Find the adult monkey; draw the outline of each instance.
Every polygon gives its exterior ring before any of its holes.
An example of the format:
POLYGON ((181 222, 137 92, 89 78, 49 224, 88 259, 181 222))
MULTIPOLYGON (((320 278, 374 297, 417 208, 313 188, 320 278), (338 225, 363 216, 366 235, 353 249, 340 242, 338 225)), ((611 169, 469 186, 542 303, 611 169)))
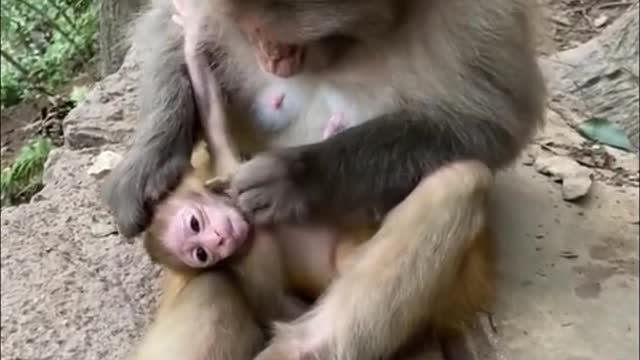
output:
MULTIPOLYGON (((422 179, 444 165, 466 159, 478 160, 495 170, 515 159, 543 118, 545 88, 535 58, 528 0, 431 0, 349 0, 211 1, 200 4, 211 28, 203 34, 218 78, 230 99, 227 110, 240 120, 251 116, 242 110, 256 103, 275 86, 283 86, 292 93, 312 87, 327 90, 328 96, 303 99, 301 116, 271 132, 258 126, 261 122, 241 123, 246 138, 248 132, 266 143, 264 148, 304 144, 259 154, 243 166, 232 180, 240 206, 259 223, 306 218, 319 213, 339 216, 360 211, 382 215, 400 203, 397 211, 412 221, 395 219, 386 223, 351 269, 338 279, 315 309, 307 316, 277 334, 273 345, 262 355, 265 360, 275 351, 293 346, 323 358, 364 359, 383 357, 396 350, 433 310, 429 303, 443 283, 453 281, 451 273, 469 245, 463 233, 475 231, 473 221, 438 220, 438 213, 424 213, 433 228, 423 229, 424 218, 414 213, 421 208, 411 194, 422 179), (329 111, 343 110, 352 127, 323 142, 311 143, 330 114, 321 110, 320 101, 328 101, 329 111), (391 266, 384 276, 370 279, 382 263, 391 266), (417 306, 423 310, 422 318, 414 316, 417 306), (402 232, 408 227, 425 231, 402 232)), ((178 182, 186 167, 197 133, 191 89, 184 67, 180 33, 170 23, 170 1, 156 0, 137 25, 138 43, 151 45, 143 50, 142 112, 144 121, 128 154, 112 175, 105 194, 124 236, 134 236, 145 228, 155 203, 178 182)))

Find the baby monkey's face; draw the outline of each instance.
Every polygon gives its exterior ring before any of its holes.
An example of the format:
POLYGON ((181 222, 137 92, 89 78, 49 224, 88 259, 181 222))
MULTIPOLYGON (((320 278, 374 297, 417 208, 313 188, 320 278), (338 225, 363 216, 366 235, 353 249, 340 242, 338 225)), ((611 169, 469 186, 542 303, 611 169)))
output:
POLYGON ((228 197, 208 192, 204 193, 193 193, 184 196, 175 196, 167 202, 165 210, 167 218, 165 220, 165 233, 159 236, 161 244, 169 254, 176 257, 179 261, 192 268, 203 268, 211 266, 235 253, 245 241, 249 232, 249 226, 239 210, 232 203, 228 197))

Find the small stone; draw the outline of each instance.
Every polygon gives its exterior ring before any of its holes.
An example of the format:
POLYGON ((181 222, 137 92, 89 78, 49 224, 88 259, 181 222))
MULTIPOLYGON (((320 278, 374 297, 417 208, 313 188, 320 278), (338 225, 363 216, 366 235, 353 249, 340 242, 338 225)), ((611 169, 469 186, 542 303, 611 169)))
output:
POLYGON ((115 166, 122 160, 122 156, 114 152, 110 151, 104 151, 95 157, 93 165, 88 169, 88 174, 97 178, 100 179, 102 178, 112 171, 115 166))
POLYGON ((105 104, 111 101, 111 97, 107 94, 103 92, 100 92, 99 95, 98 101, 103 104, 105 104))
POLYGON ((609 18, 606 14, 602 14, 596 18, 593 22, 594 26, 598 28, 602 27, 608 23, 609 19, 609 18))
POLYGON ((33 203, 40 202, 46 200, 46 197, 40 193, 37 193, 32 197, 30 201, 33 203))
POLYGON ((588 194, 592 184, 592 177, 593 171, 579 164, 574 160, 570 158, 561 156, 549 156, 536 159, 535 168, 539 173, 552 177, 552 179, 561 181, 562 185, 562 194, 564 199, 570 201, 579 199, 588 194))
POLYGON ((91 225, 91 235, 97 238, 103 238, 113 234, 117 234, 117 230, 112 224, 106 223, 95 223, 91 225))
POLYGON ((109 121, 113 122, 114 121, 123 121, 124 119, 124 112, 122 109, 118 109, 111 113, 106 116, 106 120, 109 121))
POLYGON ((528 153, 528 154, 525 155, 522 161, 522 164, 525 166, 530 166, 534 165, 535 161, 535 158, 533 154, 528 153))
POLYGON ((563 251, 560 253, 560 257, 571 260, 577 259, 579 256, 579 255, 571 251, 563 251))
POLYGON ((552 20, 556 23, 560 25, 566 26, 570 26, 572 24, 566 16, 557 14, 552 17, 552 20))
POLYGON ((574 177, 568 178, 563 179, 562 187, 562 191, 563 199, 569 201, 576 200, 583 197, 588 193, 590 189, 592 184, 592 179, 588 176, 578 176, 574 177))

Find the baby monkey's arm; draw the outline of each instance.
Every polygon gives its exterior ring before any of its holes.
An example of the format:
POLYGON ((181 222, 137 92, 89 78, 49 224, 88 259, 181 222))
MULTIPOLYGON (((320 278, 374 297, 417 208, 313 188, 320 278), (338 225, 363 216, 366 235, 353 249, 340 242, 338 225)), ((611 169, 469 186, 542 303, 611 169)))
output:
MULTIPOLYGON (((336 134, 345 129, 346 126, 343 112, 337 112, 330 117, 323 131, 323 140, 324 140, 336 134)), ((215 176, 205 181, 205 187, 210 191, 217 193, 223 193, 230 188, 230 180, 231 178, 228 172, 222 172, 225 174, 215 176)), ((217 122, 217 118, 212 120, 217 122)), ((227 164, 232 163, 229 160, 227 164)))
MULTIPOLYGON (((229 188, 229 177, 239 166, 240 160, 226 125, 227 118, 224 112, 221 90, 207 62, 206 56, 200 49, 198 44, 201 28, 200 16, 192 5, 182 0, 172 0, 177 13, 172 19, 184 29, 185 54, 188 73, 191 79, 195 100, 201 124, 205 130, 205 136, 211 156, 209 160, 214 162, 213 177, 204 182, 206 190, 216 193, 225 193, 229 188)), ((262 320, 287 319, 295 318, 304 311, 305 305, 286 293, 286 280, 279 246, 270 231, 256 228, 252 235, 252 242, 250 251, 232 264, 233 270, 240 278, 240 285, 262 320)))
MULTIPOLYGON (((200 40, 205 18, 197 11, 196 7, 181 0, 172 0, 176 13, 171 19, 183 28, 184 35, 184 49, 187 67, 191 81, 196 104, 204 131, 209 150, 215 157, 215 166, 214 173, 220 176, 227 176, 235 171, 240 163, 235 146, 230 138, 226 124, 226 115, 224 111, 224 103, 221 89, 208 63, 206 55, 202 50, 200 40)), ((220 186, 213 186, 214 191, 220 186)))

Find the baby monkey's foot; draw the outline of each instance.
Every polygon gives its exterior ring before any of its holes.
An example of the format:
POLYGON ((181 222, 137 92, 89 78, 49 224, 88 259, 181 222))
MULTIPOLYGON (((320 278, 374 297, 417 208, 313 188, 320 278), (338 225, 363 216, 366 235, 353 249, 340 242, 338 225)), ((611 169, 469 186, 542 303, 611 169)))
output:
POLYGON ((295 321, 292 323, 285 323, 277 322, 275 326, 276 333, 271 342, 254 360, 321 360, 333 358, 329 348, 328 335, 331 328, 323 323, 318 317, 295 321))
POLYGON ((274 340, 267 348, 260 353, 258 355, 254 360, 321 360, 330 358, 326 350, 326 347, 322 348, 316 347, 309 347, 305 344, 296 342, 289 342, 274 340), (321 349, 325 349, 325 351, 319 350, 321 349))
POLYGON ((303 351, 301 346, 290 343, 274 343, 261 352, 254 360, 319 360, 324 358, 312 352, 303 351))

